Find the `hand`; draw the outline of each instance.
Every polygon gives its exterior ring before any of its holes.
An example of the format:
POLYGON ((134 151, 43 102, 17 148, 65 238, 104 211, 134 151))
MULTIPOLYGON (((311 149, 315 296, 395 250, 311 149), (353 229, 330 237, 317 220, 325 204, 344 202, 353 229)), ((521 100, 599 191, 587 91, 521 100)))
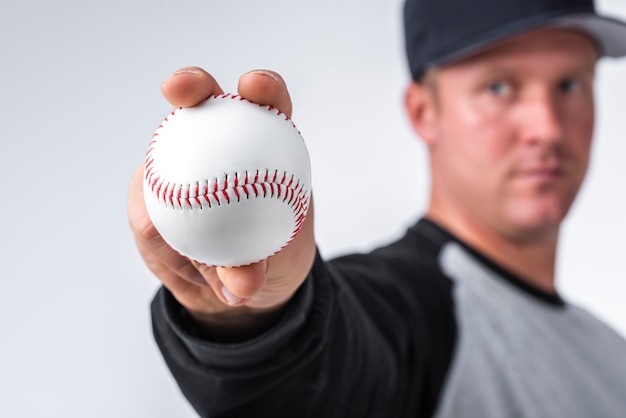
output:
MULTIPOLYGON (((313 209, 311 204, 304 224, 296 237, 282 251, 266 260, 248 266, 232 268, 214 268, 205 266, 181 256, 164 241, 152 224, 146 210, 143 198, 142 183, 143 165, 134 174, 129 190, 129 221, 139 250, 146 264, 201 326, 210 334, 220 338, 231 339, 252 335, 264 328, 276 318, 281 308, 292 296, 305 279, 312 265, 315 254, 315 246, 313 234, 313 209)), ((173 74, 160 85, 164 96, 174 107, 192 107, 211 95, 224 93, 212 75, 197 67, 186 67, 173 74)), ((252 102, 275 107, 290 117, 292 112, 292 103, 284 81, 277 73, 263 70, 256 70, 245 74, 239 79, 238 94, 252 102)))

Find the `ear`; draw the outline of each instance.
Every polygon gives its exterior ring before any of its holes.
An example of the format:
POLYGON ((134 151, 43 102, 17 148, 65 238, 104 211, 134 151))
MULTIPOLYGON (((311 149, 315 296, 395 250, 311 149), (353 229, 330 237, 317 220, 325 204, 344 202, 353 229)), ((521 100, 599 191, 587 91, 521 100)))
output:
POLYGON ((415 82, 412 82, 407 88, 405 94, 405 108, 411 124, 414 130, 425 143, 428 147, 432 147, 436 141, 436 118, 438 109, 435 94, 432 90, 423 84, 415 82))

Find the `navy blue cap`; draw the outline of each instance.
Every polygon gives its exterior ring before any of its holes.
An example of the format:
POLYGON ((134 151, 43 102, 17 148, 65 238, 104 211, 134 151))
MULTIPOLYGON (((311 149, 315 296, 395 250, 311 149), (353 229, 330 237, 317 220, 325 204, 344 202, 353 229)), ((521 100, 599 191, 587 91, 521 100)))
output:
POLYGON ((620 57, 626 55, 626 22, 597 14, 593 0, 406 0, 404 6, 405 43, 410 71, 414 80, 419 80, 428 68, 449 64, 478 52, 496 42, 523 32, 537 28, 553 26, 578 30, 589 35, 596 43, 602 56, 620 57))

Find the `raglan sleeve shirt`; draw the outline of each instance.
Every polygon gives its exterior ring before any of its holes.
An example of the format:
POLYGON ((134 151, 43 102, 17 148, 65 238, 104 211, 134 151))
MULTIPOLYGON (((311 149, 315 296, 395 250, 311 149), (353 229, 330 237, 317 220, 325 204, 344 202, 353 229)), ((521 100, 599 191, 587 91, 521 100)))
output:
POLYGON ((289 303, 279 321, 264 333, 248 341, 232 344, 216 343, 198 337, 192 320, 167 289, 161 288, 152 302, 153 329, 157 343, 169 368, 186 398, 201 417, 410 417, 431 416, 434 412, 451 359, 456 337, 456 328, 450 282, 438 269, 436 260, 438 249, 435 235, 428 236, 428 225, 422 223, 422 234, 412 228, 396 243, 364 255, 351 255, 324 262, 318 254, 308 277, 289 303))
POLYGON ((164 288, 160 290, 152 304, 154 331, 158 345, 181 390, 202 417, 447 417, 501 418, 506 417, 626 417, 626 339, 585 310, 564 301, 557 293, 546 293, 484 256, 434 223, 423 218, 397 242, 364 255, 347 256, 325 262, 318 255, 310 275, 292 299, 278 323, 256 338, 237 344, 220 344, 198 338, 188 314, 164 288))

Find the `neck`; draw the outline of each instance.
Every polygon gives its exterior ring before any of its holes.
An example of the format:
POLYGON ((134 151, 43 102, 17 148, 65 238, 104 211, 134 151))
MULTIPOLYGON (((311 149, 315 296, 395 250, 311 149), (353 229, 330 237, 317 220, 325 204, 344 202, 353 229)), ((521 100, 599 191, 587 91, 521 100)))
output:
POLYGON ((555 293, 555 269, 558 229, 538 235, 523 238, 511 236, 500 232, 479 221, 443 208, 439 208, 431 203, 426 217, 442 226, 458 238, 531 285, 549 293, 555 293))

